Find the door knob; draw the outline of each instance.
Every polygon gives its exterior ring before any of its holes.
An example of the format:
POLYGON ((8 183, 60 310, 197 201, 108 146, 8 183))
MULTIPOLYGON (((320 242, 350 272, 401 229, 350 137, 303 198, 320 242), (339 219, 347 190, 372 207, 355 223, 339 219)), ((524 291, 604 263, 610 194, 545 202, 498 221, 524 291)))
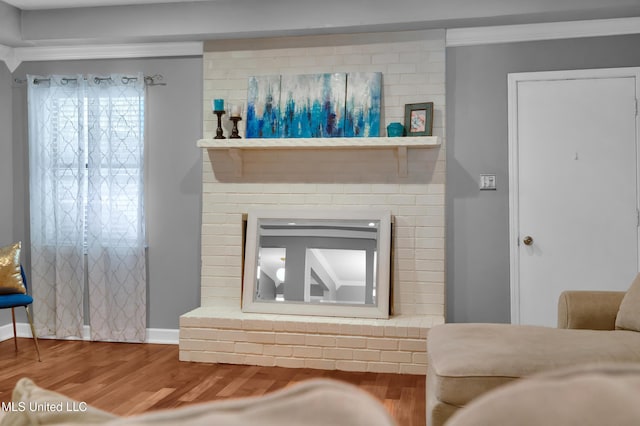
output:
POLYGON ((533 244, 533 238, 531 236, 528 236, 524 237, 523 241, 525 245, 529 246, 533 244))

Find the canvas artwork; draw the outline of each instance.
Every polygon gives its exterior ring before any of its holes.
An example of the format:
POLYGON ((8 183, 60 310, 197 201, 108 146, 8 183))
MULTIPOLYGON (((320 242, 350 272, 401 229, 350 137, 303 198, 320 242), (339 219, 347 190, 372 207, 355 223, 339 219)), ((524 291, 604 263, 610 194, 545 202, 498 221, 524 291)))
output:
POLYGON ((249 78, 246 138, 271 138, 275 137, 292 138, 361 137, 379 136, 381 95, 381 73, 327 73, 304 75, 262 76, 249 78))
POLYGON ((313 138, 342 136, 344 127, 344 115, 346 74, 342 73, 302 75, 282 76, 281 82, 282 130, 283 138, 313 138))
POLYGON ((347 73, 347 79, 346 112, 345 137, 378 137, 380 133, 381 89, 382 74, 378 72, 371 73, 347 73))
POLYGON ((280 114, 280 92, 281 78, 279 74, 274 76, 255 76, 249 77, 248 88, 247 113, 246 138, 277 138, 281 137, 279 122, 280 114))

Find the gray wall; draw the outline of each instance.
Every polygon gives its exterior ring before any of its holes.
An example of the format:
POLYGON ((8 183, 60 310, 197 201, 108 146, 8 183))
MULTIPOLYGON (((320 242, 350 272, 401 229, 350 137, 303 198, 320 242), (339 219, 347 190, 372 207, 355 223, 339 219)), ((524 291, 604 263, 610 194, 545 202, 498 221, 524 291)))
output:
MULTIPOLYGON (((195 142, 202 137, 203 83, 201 57, 125 60, 98 60, 24 63, 14 72, 15 77, 24 78, 26 74, 105 73, 114 72, 131 73, 141 71, 147 75, 162 74, 167 85, 147 87, 147 131, 146 210, 148 249, 148 309, 147 328, 179 329, 179 315, 200 306, 200 260, 201 184, 202 153, 195 142)), ((23 240, 28 248, 28 158, 26 128, 26 84, 13 89, 14 148, 17 164, 13 171, 16 193, 13 238, 23 240)), ((0 103, 0 120, 4 120, 2 96, 0 103)), ((0 198, 4 190, 0 181, 0 198)), ((0 203, 0 218, 4 208, 0 203)), ((2 230, 2 221, 0 221, 0 237, 2 230)))
POLYGON ((11 45, 18 43, 20 43, 21 18, 21 14, 19 9, 0 1, 0 44, 11 45))
POLYGON ((12 115, 12 91, 11 86, 12 78, 10 73, 4 63, 0 62, 0 175, 0 246, 5 246, 13 242, 13 176, 12 115))
MULTIPOLYGON (((3 247, 14 242, 13 229, 13 199, 14 195, 13 182, 13 154, 12 137, 13 133, 12 118, 12 91, 11 86, 12 78, 10 73, 4 63, 0 62, 0 247, 3 247)), ((0 325, 8 324, 11 320, 9 311, 3 310, 0 313, 0 325)))
POLYGON ((554 70, 640 66, 640 35, 605 37, 448 48, 446 52, 447 154, 447 236, 447 322, 510 322, 508 169, 507 96, 507 73, 554 70), (494 173, 497 177, 497 191, 478 191, 478 182, 480 173, 494 173))
MULTIPOLYGON (((508 174, 507 143, 507 73, 512 72, 631 66, 640 66, 640 35, 447 48, 447 320, 451 322, 509 322, 508 174), (496 173, 498 185, 497 191, 478 191, 478 178, 480 173, 496 173)), ((22 64, 14 75, 20 77, 28 73, 41 73, 135 71, 164 74, 168 86, 149 88, 148 215, 149 257, 149 328, 178 328, 178 315, 199 306, 201 151, 195 147, 195 141, 201 137, 202 93, 202 58, 50 62, 22 64)), ((11 76, 4 65, 0 65, 0 159, 0 241, 25 240, 28 233, 26 217, 26 155, 24 86, 11 90, 11 76), (12 207, 3 201, 12 199, 12 207)))

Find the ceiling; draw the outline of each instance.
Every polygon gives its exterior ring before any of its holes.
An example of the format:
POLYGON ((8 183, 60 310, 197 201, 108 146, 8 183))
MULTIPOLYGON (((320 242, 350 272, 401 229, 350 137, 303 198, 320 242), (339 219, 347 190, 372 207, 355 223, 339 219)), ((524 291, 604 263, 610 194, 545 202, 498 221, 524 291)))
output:
POLYGON ((330 9, 330 13, 334 15, 350 14, 353 9, 360 12, 361 24, 365 24, 371 14, 378 15, 401 13, 406 16, 407 22, 415 19, 444 21, 455 20, 455 26, 472 26, 479 19, 493 25, 515 24, 529 22, 567 21, 636 16, 640 10, 640 1, 636 0, 450 0, 397 0, 393 3, 375 0, 294 0, 290 1, 284 0, 0 0, 0 3, 5 3, 24 11, 39 11, 55 9, 75 9, 99 7, 172 4, 187 7, 189 3, 213 4, 222 12, 230 6, 237 11, 242 11, 242 4, 265 9, 268 12, 261 15, 264 20, 271 19, 274 15, 283 13, 291 22, 300 19, 307 13, 313 14, 317 7, 330 9))
MULTIPOLYGON (((85 7, 112 6, 141 4, 175 3, 180 3, 185 1, 177 0, 2 0, 6 3, 23 10, 36 10, 85 7)), ((186 0, 189 1, 216 1, 214 0, 186 0)))

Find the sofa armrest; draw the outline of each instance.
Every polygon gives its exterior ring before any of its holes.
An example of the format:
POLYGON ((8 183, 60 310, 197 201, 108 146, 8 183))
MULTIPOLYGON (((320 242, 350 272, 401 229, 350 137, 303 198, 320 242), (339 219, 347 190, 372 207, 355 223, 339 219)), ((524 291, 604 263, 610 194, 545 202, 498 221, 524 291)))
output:
POLYGON ((622 291, 565 291, 559 296, 558 307, 558 328, 571 329, 610 330, 615 330, 615 323, 620 304, 626 292, 622 291))

